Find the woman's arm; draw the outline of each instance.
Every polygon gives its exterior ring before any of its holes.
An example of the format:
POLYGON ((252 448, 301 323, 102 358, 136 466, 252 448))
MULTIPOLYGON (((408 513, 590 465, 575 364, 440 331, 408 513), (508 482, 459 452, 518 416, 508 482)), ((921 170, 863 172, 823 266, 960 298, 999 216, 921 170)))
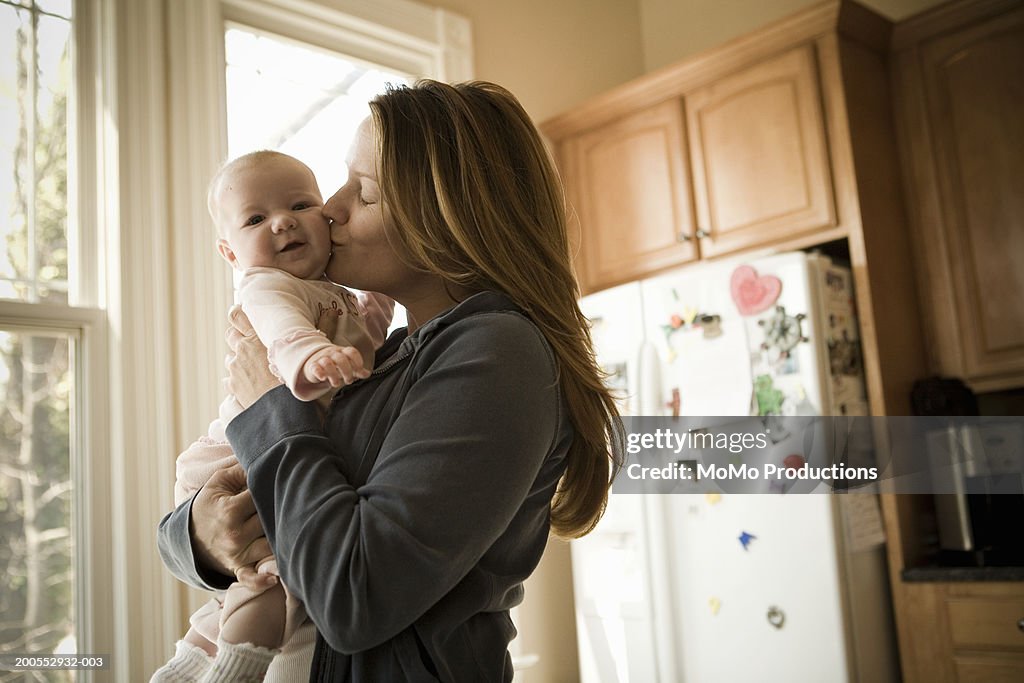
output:
MULTIPOLYGON (((204 486, 166 515, 159 524, 157 538, 159 551, 164 564, 176 578, 194 587, 207 590, 224 590, 235 578, 235 570, 253 563, 271 554, 241 466, 237 465, 214 472, 204 486)), ((251 324, 239 306, 234 306, 229 313, 228 344, 235 352, 226 364, 230 373, 240 378, 243 374, 238 365, 249 371, 244 387, 256 395, 242 394, 243 405, 251 404, 251 399, 282 383, 267 370, 266 348, 260 343, 251 324), (256 343, 238 344, 246 335, 256 343)), ((246 575, 246 583, 263 584, 265 579, 246 575)))
MULTIPOLYGON (((477 315, 440 330, 419 352, 413 372, 422 372, 403 399, 401 412, 388 433, 366 484, 356 489, 341 472, 336 444, 324 435, 315 407, 295 401, 284 389, 270 391, 232 422, 227 431, 243 466, 286 585, 303 601, 319 631, 333 648, 346 653, 365 650, 398 634, 458 585, 517 518, 516 529, 525 529, 519 549, 537 546, 535 561, 546 537, 549 499, 562 467, 544 459, 572 436, 564 421, 554 361, 537 328, 515 313, 477 315)), ((490 580, 478 573, 468 580, 490 580)), ((504 596, 492 596, 494 605, 504 596)))
POLYGON ((158 547, 165 566, 180 580, 196 588, 211 590, 225 588, 235 580, 234 569, 250 564, 270 554, 268 542, 263 533, 252 497, 246 488, 245 475, 239 465, 216 471, 198 492, 164 517, 158 528, 158 547))

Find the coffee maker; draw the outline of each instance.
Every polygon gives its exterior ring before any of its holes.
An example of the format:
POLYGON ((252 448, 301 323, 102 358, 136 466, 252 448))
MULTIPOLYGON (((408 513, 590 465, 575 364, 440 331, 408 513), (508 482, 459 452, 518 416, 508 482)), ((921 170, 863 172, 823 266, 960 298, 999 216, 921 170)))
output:
POLYGON ((925 435, 933 484, 937 492, 934 496, 940 549, 940 562, 958 565, 991 566, 1024 565, 1024 426, 1018 422, 974 422, 930 431, 925 435))
POLYGON ((925 441, 932 481, 938 533, 940 563, 959 566, 1024 566, 1024 425, 1019 418, 979 417, 975 395, 959 380, 934 378, 914 384, 913 403, 916 415, 946 416, 945 426, 927 431, 925 441))

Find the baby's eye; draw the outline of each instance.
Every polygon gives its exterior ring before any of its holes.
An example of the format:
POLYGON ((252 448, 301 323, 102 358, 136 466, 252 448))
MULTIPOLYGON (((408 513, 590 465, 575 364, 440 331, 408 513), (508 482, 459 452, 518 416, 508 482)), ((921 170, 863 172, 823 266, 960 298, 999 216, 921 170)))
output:
POLYGON ((309 202, 299 202, 292 206, 292 210, 296 211, 300 211, 311 207, 313 205, 309 202))
POLYGON ((264 220, 264 216, 260 215, 253 215, 246 221, 245 226, 252 226, 257 225, 264 220))

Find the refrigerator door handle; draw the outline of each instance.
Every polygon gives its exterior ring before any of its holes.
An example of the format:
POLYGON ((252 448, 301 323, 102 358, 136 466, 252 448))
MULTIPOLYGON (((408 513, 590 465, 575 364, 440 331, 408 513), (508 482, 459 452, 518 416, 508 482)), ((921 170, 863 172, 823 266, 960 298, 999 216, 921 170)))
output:
POLYGON ((649 341, 645 340, 641 345, 638 352, 637 368, 638 386, 637 397, 638 395, 637 415, 644 416, 656 416, 661 414, 662 400, 660 359, 656 347, 649 341))

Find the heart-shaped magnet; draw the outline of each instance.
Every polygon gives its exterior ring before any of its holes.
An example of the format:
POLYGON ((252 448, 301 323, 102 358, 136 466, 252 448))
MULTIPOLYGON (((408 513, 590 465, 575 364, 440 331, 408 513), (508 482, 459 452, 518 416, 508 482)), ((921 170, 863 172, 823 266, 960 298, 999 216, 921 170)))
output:
POLYGON ((730 279, 730 288, 731 296, 740 314, 746 316, 752 315, 766 310, 776 302, 781 293, 782 283, 779 278, 771 275, 759 276, 756 269, 748 265, 743 265, 736 268, 733 272, 730 279))

